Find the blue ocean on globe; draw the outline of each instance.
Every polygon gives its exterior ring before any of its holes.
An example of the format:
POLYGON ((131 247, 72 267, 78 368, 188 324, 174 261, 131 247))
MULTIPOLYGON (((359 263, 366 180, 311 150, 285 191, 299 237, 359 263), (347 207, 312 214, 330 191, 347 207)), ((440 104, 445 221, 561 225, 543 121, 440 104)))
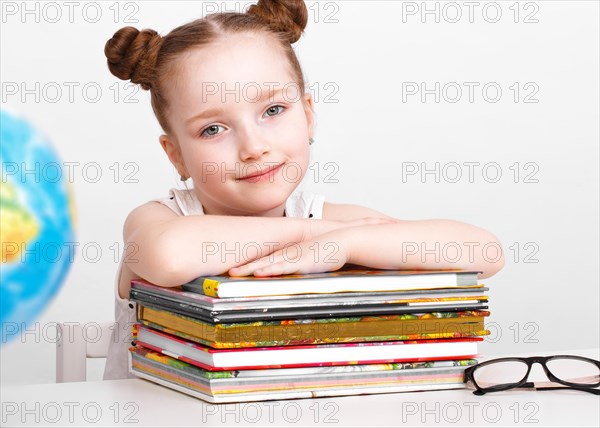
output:
POLYGON ((24 119, 6 110, 0 110, 0 159, 2 167, 2 179, 0 183, 0 228, 1 250, 0 291, 0 321, 2 328, 2 345, 18 337, 21 331, 35 320, 58 292, 74 259, 73 249, 74 237, 74 202, 71 194, 67 176, 63 172, 62 164, 50 142, 24 119))

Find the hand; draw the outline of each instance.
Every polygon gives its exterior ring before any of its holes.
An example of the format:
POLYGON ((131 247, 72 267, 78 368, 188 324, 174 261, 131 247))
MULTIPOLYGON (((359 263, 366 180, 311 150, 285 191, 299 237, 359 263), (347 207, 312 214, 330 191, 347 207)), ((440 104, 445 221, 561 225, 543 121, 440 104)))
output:
POLYGON ((229 270, 228 274, 232 276, 246 276, 253 275, 258 277, 294 274, 320 273, 338 270, 348 261, 349 257, 344 242, 339 233, 333 232, 320 236, 316 239, 290 245, 261 258, 229 270))

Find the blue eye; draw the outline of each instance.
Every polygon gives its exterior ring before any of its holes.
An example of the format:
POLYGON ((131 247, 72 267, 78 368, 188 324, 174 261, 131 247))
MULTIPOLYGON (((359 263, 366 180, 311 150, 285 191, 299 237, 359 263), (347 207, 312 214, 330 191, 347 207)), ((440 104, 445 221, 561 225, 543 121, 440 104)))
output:
POLYGON ((276 113, 268 116, 275 116, 279 114, 284 110, 285 110, 285 107, 280 105, 274 105, 270 107, 269 107, 266 112, 267 113, 271 111, 273 111, 273 109, 278 108, 282 109, 282 110, 278 112, 274 112, 276 113))
POLYGON ((201 137, 206 135, 210 138, 214 137, 214 136, 218 135, 218 128, 222 128, 222 126, 218 125, 210 125, 210 126, 204 129, 200 134, 201 137), (213 131, 215 131, 215 133, 210 133, 211 129, 213 131))

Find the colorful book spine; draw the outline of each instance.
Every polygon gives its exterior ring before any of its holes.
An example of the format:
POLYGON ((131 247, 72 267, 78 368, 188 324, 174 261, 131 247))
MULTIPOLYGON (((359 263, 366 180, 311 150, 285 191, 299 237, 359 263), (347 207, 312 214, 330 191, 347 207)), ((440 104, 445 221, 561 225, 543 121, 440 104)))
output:
POLYGON ((354 343, 250 348, 228 349, 215 349, 185 340, 138 324, 138 344, 208 370, 230 370, 343 365, 456 359, 474 358, 477 354, 477 343, 483 340, 479 337, 451 339, 403 341, 366 342, 354 343))
POLYGON ((219 349, 250 347, 285 346, 308 344, 367 342, 372 341, 434 339, 484 336, 490 333, 484 326, 484 318, 489 315, 487 311, 438 312, 432 313, 313 319, 265 321, 242 323, 215 324, 167 311, 138 305, 138 321, 144 325, 188 340, 219 349))
POLYGON ((160 353, 138 346, 130 348, 130 362, 133 372, 139 376, 210 402, 223 402, 252 401, 266 399, 305 398, 307 392, 311 396, 349 395, 360 393, 375 393, 464 388, 463 379, 465 368, 478 362, 473 359, 444 361, 434 361, 418 363, 361 365, 353 366, 354 370, 348 371, 346 366, 330 368, 315 367, 312 372, 301 375, 290 375, 288 369, 270 369, 255 371, 248 377, 243 371, 210 372, 160 353))

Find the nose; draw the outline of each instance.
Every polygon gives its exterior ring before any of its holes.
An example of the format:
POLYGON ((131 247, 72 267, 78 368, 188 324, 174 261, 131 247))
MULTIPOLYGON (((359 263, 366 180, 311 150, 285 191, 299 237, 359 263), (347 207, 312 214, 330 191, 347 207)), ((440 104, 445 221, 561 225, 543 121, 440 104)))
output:
POLYGON ((244 138, 240 143, 239 155, 242 161, 246 161, 259 159, 265 154, 269 152, 270 148, 268 144, 263 139, 254 137, 255 138, 244 138))
POLYGON ((264 137, 265 136, 247 129, 239 134, 239 155, 241 160, 244 161, 255 160, 261 158, 262 156, 270 151, 270 146, 264 137))

